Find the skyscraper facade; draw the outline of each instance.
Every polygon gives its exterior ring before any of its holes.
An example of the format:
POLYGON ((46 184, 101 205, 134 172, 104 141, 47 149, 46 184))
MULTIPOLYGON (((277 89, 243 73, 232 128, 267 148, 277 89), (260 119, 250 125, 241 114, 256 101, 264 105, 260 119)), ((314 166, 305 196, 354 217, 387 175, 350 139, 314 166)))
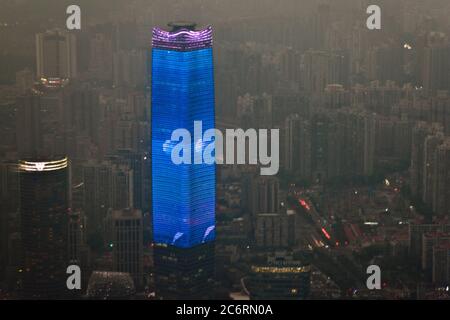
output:
MULTIPOLYGON (((154 241, 178 247, 189 248, 215 239, 215 166, 207 164, 178 164, 172 163, 171 154, 175 143, 171 141, 171 133, 178 128, 186 128, 194 137, 194 121, 202 121, 203 131, 214 128, 215 118, 212 43, 212 27, 197 31, 194 24, 171 24, 173 30, 167 31, 155 27, 153 31, 152 88, 152 167, 154 241)), ((187 142, 192 153, 190 158, 201 157, 204 147, 201 138, 197 141, 187 142)))
POLYGON ((115 271, 124 272, 128 272, 133 277, 135 288, 141 288, 143 284, 143 241, 142 237, 143 227, 142 212, 137 209, 124 209, 122 210, 111 210, 108 218, 110 219, 111 234, 113 249, 113 262, 115 271))
POLYGON ((253 265, 251 267, 251 272, 249 276, 242 281, 252 300, 265 300, 269 299, 282 300, 303 300, 309 298, 311 283, 311 266, 303 263, 283 251, 278 251, 268 257, 266 263, 253 265))
POLYGON ((65 79, 66 78, 72 78, 77 76, 76 42, 76 38, 74 33, 58 30, 50 30, 44 33, 40 33, 36 35, 36 41, 37 77, 46 79, 53 78, 65 79))
POLYGON ((196 31, 195 24, 187 23, 170 23, 171 30, 167 31, 157 28, 153 28, 152 73, 152 202, 156 294, 163 299, 183 298, 196 299, 211 297, 211 286, 214 274, 215 204, 215 190, 216 172, 214 164, 207 164, 201 161, 205 143, 194 133, 194 121, 201 121, 203 132, 215 127, 213 52, 212 51, 212 27, 196 31), (188 158, 193 159, 191 163, 175 164, 172 160, 173 147, 180 142, 189 151, 188 158), (172 133, 179 128, 188 130, 193 140, 176 142, 171 140, 172 133))
POLYGON ((21 226, 23 247, 22 290, 22 297, 30 299, 60 299, 67 293, 66 282, 66 269, 68 265, 68 214, 70 210, 69 198, 70 190, 68 163, 67 158, 44 161, 19 161, 21 226))

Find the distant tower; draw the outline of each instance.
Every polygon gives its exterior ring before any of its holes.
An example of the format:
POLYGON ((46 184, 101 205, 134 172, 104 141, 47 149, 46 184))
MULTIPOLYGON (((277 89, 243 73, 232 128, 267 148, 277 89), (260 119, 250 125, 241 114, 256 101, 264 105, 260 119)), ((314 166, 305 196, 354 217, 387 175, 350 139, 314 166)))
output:
POLYGON ((450 90, 450 62, 448 58, 450 54, 450 43, 445 34, 433 32, 429 34, 427 46, 424 49, 424 59, 422 69, 422 83, 426 91, 430 94, 435 94, 440 90, 450 90))
MULTIPOLYGON (((171 30, 167 31, 157 28, 153 28, 152 71, 152 184, 153 234, 155 246, 155 260, 157 295, 163 298, 196 298, 211 297, 210 285, 213 277, 213 242, 215 238, 215 165, 203 164, 174 164, 171 159, 171 152, 174 145, 171 141, 171 133, 178 128, 186 128, 194 138, 194 121, 202 121, 202 132, 215 127, 213 58, 212 49, 212 28, 208 27, 202 30, 196 30, 194 23, 170 23, 171 30)), ((204 145, 201 141, 190 142, 193 158, 203 154, 204 145)))
POLYGON ((23 246, 24 265, 22 269, 22 293, 24 298, 35 299, 62 299, 67 291, 66 284, 66 269, 68 265, 68 225, 70 182, 67 158, 47 160, 24 160, 19 162, 21 227, 23 246))
POLYGON ((102 226, 106 217, 107 212, 109 208, 117 209, 121 209, 133 207, 133 170, 129 168, 127 164, 117 164, 110 161, 87 161, 82 167, 83 180, 85 189, 84 194, 84 205, 86 212, 86 216, 88 220, 88 234, 99 232, 103 230, 102 226))
POLYGON ((141 211, 136 209, 125 209, 123 210, 111 210, 109 217, 111 225, 111 243, 113 250, 113 256, 114 270, 120 272, 127 272, 132 276, 136 288, 141 288, 143 284, 143 221, 141 211))
POLYGON ((250 209, 251 213, 255 216, 261 213, 278 213, 280 204, 279 195, 279 182, 278 178, 274 177, 264 176, 266 177, 254 177, 252 180, 250 194, 251 192, 251 205, 250 209))
POLYGON ((44 33, 40 33, 36 35, 36 51, 37 77, 46 79, 55 78, 64 79, 69 78, 73 78, 77 76, 77 61, 76 38, 75 34, 70 32, 57 30, 51 30, 44 33))
POLYGON ((301 118, 298 114, 294 114, 287 117, 285 121, 285 169, 290 172, 297 173, 304 179, 309 179, 311 172, 311 126, 309 121, 301 118))

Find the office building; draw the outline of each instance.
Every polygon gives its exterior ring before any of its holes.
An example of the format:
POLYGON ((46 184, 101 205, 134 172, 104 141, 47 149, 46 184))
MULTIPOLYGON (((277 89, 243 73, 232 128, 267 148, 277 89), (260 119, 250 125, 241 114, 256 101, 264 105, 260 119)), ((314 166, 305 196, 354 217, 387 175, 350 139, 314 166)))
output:
MULTIPOLYGON (((213 60, 212 51, 212 27, 197 30, 194 23, 171 23, 169 32, 158 27, 153 29, 152 74, 152 200, 154 253, 157 295, 161 298, 203 298, 211 296, 211 287, 214 269, 215 209, 215 192, 216 170, 214 164, 185 164, 174 164, 171 158, 172 149, 176 143, 171 141, 171 135, 174 130, 184 127, 194 138, 194 121, 202 121, 202 131, 214 128, 215 124, 213 60)), ((184 143, 192 151, 193 159, 201 158, 204 148, 204 143, 197 141, 184 143)))
POLYGON ((39 79, 62 79, 75 78, 77 75, 77 60, 76 37, 74 33, 58 30, 50 30, 36 35, 36 61, 37 69, 36 74, 39 79))
POLYGON ((97 231, 101 231, 106 218, 106 214, 109 208, 120 209, 129 208, 133 207, 133 170, 129 168, 126 164, 117 164, 111 161, 88 161, 82 164, 82 172, 84 187, 84 205, 86 216, 88 220, 88 234, 97 231))
POLYGON ((289 215, 284 212, 280 213, 261 213, 256 216, 255 237, 255 243, 257 247, 266 249, 281 248, 285 248, 294 243, 295 215, 289 215))
POLYGON ((300 262, 284 252, 278 252, 268 257, 266 264, 255 264, 251 266, 251 272, 249 277, 244 280, 244 291, 248 292, 251 300, 264 300, 268 299, 277 300, 302 300, 308 298, 310 291, 311 267, 300 262))
POLYGON ((70 206, 69 201, 70 186, 68 162, 67 158, 44 160, 23 160, 19 162, 21 228, 23 247, 22 297, 32 299, 60 299, 67 293, 66 282, 66 269, 68 265, 68 214, 70 206))
POLYGON ((141 211, 136 209, 123 209, 121 210, 110 210, 108 218, 110 227, 111 237, 111 243, 113 255, 113 265, 115 271, 129 273, 132 277, 136 288, 142 288, 143 284, 143 221, 141 211))
POLYGON ((279 182, 278 178, 270 176, 257 176, 252 178, 250 188, 250 211, 252 215, 256 215, 262 213, 278 213, 280 208, 279 191, 279 182))

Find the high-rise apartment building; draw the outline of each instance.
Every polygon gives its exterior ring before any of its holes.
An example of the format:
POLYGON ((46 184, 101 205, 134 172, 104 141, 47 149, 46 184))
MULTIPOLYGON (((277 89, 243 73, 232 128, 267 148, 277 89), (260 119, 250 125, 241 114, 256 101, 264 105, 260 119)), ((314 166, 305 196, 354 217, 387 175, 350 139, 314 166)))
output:
POLYGON ((290 172, 297 173, 304 178, 309 178, 311 174, 311 129, 310 122, 302 118, 299 115, 295 114, 288 117, 285 122, 285 169, 290 172))
POLYGON ((422 83, 426 91, 431 94, 435 94, 439 90, 450 90, 450 62, 448 58, 450 54, 450 44, 445 34, 438 32, 431 32, 428 36, 427 46, 425 47, 423 52, 422 79, 422 83))
POLYGON ((424 164, 426 159, 424 150, 425 148, 425 142, 428 136, 434 135, 439 133, 443 130, 441 126, 435 125, 430 125, 424 122, 418 122, 412 131, 412 139, 411 143, 412 147, 411 154, 411 164, 410 168, 411 176, 411 191, 414 196, 422 196, 424 191, 423 184, 425 172, 425 168, 424 164))
POLYGON ((448 138, 437 148, 436 155, 436 161, 435 184, 436 187, 433 202, 433 211, 439 215, 444 215, 448 216, 450 213, 450 138, 448 138))

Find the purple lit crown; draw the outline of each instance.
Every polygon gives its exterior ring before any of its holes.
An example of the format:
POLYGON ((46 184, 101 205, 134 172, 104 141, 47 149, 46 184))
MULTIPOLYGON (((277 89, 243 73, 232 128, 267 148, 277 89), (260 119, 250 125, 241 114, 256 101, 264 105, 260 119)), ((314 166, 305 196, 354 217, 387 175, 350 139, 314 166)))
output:
POLYGON ((166 31, 158 27, 153 28, 153 33, 152 44, 153 48, 157 48, 164 49, 182 51, 187 51, 205 48, 208 48, 212 46, 212 28, 213 27, 209 26, 202 30, 196 30, 182 29, 174 31, 166 31))

